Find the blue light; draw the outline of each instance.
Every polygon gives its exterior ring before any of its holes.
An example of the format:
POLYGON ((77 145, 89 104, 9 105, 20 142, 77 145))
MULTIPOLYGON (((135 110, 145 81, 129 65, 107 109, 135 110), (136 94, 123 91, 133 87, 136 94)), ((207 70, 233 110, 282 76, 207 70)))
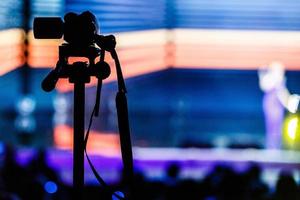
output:
POLYGON ((52 194, 57 192, 57 187, 56 183, 51 181, 47 181, 44 185, 44 188, 46 192, 52 194))
POLYGON ((35 99, 31 96, 23 96, 18 102, 16 106, 17 106, 17 111, 20 115, 25 116, 27 116, 33 113, 36 107, 36 103, 35 99))
POLYGON ((116 191, 116 192, 114 192, 114 194, 112 195, 112 200, 118 200, 121 199, 119 197, 125 198, 125 195, 121 191, 116 191), (116 196, 117 194, 118 196, 116 196), (118 196, 120 196, 118 197, 118 196))

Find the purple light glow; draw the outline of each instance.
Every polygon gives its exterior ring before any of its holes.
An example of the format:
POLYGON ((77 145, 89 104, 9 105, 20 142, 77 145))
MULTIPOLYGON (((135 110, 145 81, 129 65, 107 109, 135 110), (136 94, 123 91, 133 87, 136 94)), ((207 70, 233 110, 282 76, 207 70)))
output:
POLYGON ((266 92, 263 98, 263 108, 265 117, 266 131, 266 148, 269 149, 280 149, 281 147, 282 133, 282 125, 284 118, 284 107, 281 103, 278 98, 278 91, 275 90, 277 89, 273 89, 273 90, 266 92))
MULTIPOLYGON (((143 173, 147 177, 151 179, 163 179, 165 175, 165 170, 170 164, 177 163, 181 169, 181 178, 189 178, 200 179, 202 178, 217 165, 226 165, 231 167, 237 171, 243 171, 248 168, 251 163, 256 163, 260 165, 264 171, 278 171, 282 170, 297 171, 300 167, 300 153, 295 151, 269 150, 241 149, 199 149, 155 148, 134 148, 134 159, 135 168, 143 173)), ((122 164, 121 158, 117 156, 113 157, 109 157, 100 155, 91 155, 90 157, 94 165, 102 177, 109 183, 115 183, 119 181, 122 164)), ((53 149, 48 149, 47 156, 48 154, 47 161, 50 166, 56 169, 63 181, 68 184, 72 185, 72 158, 72 152, 53 149)), ((37 153, 32 150, 19 150, 17 154, 18 162, 25 164, 27 159, 29 159, 37 153)), ((98 184, 87 162, 85 164, 85 180, 86 184, 98 184)))

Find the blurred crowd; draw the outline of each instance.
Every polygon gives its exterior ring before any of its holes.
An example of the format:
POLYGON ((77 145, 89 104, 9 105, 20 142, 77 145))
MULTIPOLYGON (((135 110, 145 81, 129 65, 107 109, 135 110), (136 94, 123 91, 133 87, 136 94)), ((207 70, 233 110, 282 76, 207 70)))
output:
MULTIPOLYGON (((183 179, 180 175, 181 171, 179 164, 173 163, 166 168, 165 178, 157 180, 149 180, 140 172, 136 172, 134 178, 133 200, 233 200, 300 200, 299 190, 300 188, 293 177, 289 172, 281 172, 274 188, 269 188, 267 184, 263 182, 261 175, 262 171, 259 165, 253 163, 245 172, 237 172, 228 166, 222 165, 218 165, 201 180, 191 179, 183 179)), ((71 194, 71 186, 64 184, 60 179, 56 171, 49 166, 46 161, 46 152, 41 151, 25 166, 20 166, 16 160, 13 148, 6 148, 4 157, 1 163, 0 190, 0 200, 65 200, 72 199, 71 194)), ((91 200, 96 199, 118 199, 117 197, 109 195, 100 187, 96 185, 87 185, 85 188, 85 199, 91 200)), ((120 183, 111 186, 112 191, 121 191, 125 188, 121 177, 120 183)))
POLYGON ((299 192, 300 187, 289 172, 281 172, 276 184, 275 188, 269 188, 266 183, 263 182, 261 178, 261 169, 257 164, 252 164, 247 171, 238 173, 228 166, 218 165, 208 174, 202 180, 188 179, 180 179, 179 176, 180 170, 179 166, 175 164, 170 166, 166 171, 166 176, 164 180, 151 182, 147 181, 141 174, 137 176, 135 181, 136 185, 136 199, 167 200, 171 200, 176 199, 180 200, 184 199, 193 200, 295 200, 300 199, 299 192))

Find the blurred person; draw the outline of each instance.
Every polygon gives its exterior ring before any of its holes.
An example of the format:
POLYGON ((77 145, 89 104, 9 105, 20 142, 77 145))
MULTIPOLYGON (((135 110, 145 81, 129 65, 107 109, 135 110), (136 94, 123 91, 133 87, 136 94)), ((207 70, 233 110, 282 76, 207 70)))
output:
POLYGON ((16 160, 16 153, 14 147, 10 145, 6 145, 5 147, 5 151, 3 164, 1 170, 2 186, 3 186, 1 194, 3 199, 26 199, 29 193, 30 187, 30 178, 27 173, 26 169, 19 165, 17 161, 16 160))
POLYGON ((287 172, 281 172, 281 173, 278 180, 276 184, 276 190, 274 196, 272 200, 299 200, 300 198, 298 187, 291 173, 287 172))
POLYGON ((173 185, 177 184, 177 183, 179 180, 180 171, 181 171, 179 164, 175 163, 173 163, 169 165, 166 170, 166 178, 165 176, 166 184, 169 185, 173 185))
MULTIPOLYGON (((152 199, 151 196, 153 192, 151 189, 149 181, 147 180, 143 173, 139 169, 135 169, 134 171, 133 182, 132 194, 131 195, 132 199, 141 199, 150 200, 152 199)), ((126 181, 124 172, 126 171, 122 170, 121 173, 121 177, 120 182, 118 188, 117 186, 115 191, 121 190, 120 191, 126 190, 126 181)))
POLYGON ((271 149, 281 149, 282 129, 282 124, 283 124, 285 108, 292 113, 296 112, 299 105, 300 96, 294 94, 290 94, 286 86, 285 72, 285 68, 283 64, 279 62, 272 62, 268 67, 259 69, 258 74, 259 80, 259 84, 261 89, 264 93, 263 100, 263 109, 265 117, 266 135, 266 148, 271 149))
POLYGON ((181 171, 179 164, 175 163, 171 163, 166 169, 164 181, 165 187, 165 199, 169 200, 179 198, 180 195, 181 197, 183 192, 184 191, 180 190, 179 185, 180 179, 179 181, 180 169, 181 171))
POLYGON ((203 188, 205 192, 205 200, 245 200, 246 198, 246 187, 245 180, 242 175, 236 172, 230 167, 226 165, 222 164, 217 164, 219 165, 216 165, 212 172, 205 177, 202 184, 203 188))
POLYGON ((34 157, 30 162, 28 166, 28 167, 32 174, 34 174, 37 176, 42 176, 48 180, 58 182, 59 179, 57 174, 55 170, 51 167, 49 165, 47 161, 47 152, 43 149, 38 151, 37 156, 34 157))
POLYGON ((223 200, 241 200, 246 199, 245 196, 246 195, 245 190, 245 183, 243 178, 242 175, 236 172, 232 169, 228 169, 230 170, 226 170, 222 181, 221 182, 221 183, 218 195, 218 199, 223 200))
POLYGON ((209 174, 204 178, 203 183, 204 186, 206 190, 206 192, 205 196, 207 196, 206 200, 207 199, 217 199, 218 194, 220 193, 221 185, 226 173, 229 169, 228 166, 226 166, 222 164, 217 164, 209 174))
POLYGON ((175 198, 167 198, 167 200, 179 199, 198 200, 199 200, 203 199, 202 194, 201 186, 198 182, 198 181, 191 179, 184 179, 179 182, 178 183, 176 189, 176 196, 173 197, 175 198))
POLYGON ((258 164, 254 163, 252 163, 249 168, 245 173, 246 194, 246 199, 253 200, 262 200, 266 198, 268 194, 268 190, 269 192, 267 185, 262 181, 261 176, 261 168, 258 164))

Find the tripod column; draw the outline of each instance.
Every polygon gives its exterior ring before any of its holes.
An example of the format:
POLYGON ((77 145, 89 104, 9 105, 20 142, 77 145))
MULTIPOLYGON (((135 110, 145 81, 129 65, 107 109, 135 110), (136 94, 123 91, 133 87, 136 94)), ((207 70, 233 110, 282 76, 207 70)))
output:
POLYGON ((84 113, 85 107, 84 109, 85 101, 85 82, 79 79, 75 81, 74 86, 74 110, 73 112, 74 116, 73 120, 74 118, 73 124, 74 122, 73 151, 73 187, 73 195, 74 195, 73 199, 78 200, 83 200, 84 180, 84 119, 85 111, 84 113))

